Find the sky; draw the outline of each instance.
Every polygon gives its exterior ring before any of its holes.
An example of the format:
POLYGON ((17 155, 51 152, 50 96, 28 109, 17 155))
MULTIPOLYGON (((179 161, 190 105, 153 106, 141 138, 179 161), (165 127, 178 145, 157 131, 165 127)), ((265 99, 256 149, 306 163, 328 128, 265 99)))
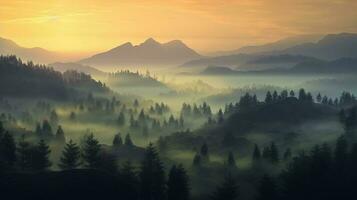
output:
POLYGON ((236 49, 242 46, 260 44, 295 35, 310 34, 321 34, 345 32, 357 32, 357 0, 219 0, 68 0, 0 0, 0 37, 10 39, 25 47, 42 47, 50 50, 64 52, 94 52, 107 50, 129 41, 135 44, 141 43, 147 38, 152 37, 161 42, 177 39, 184 41, 187 45, 200 52, 236 49))

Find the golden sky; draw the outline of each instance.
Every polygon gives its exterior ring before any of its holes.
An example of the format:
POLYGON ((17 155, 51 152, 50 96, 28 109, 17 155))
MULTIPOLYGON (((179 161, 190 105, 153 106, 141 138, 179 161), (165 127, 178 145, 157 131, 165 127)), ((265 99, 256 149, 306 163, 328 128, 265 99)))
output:
POLYGON ((29 47, 38 46, 57 51, 72 52, 90 52, 106 50, 125 42, 130 41, 135 44, 141 42, 151 36, 161 42, 175 39, 182 40, 191 47, 201 52, 217 50, 234 49, 246 44, 259 44, 289 36, 300 34, 319 34, 343 32, 357 32, 357 0, 0 0, 0 37, 11 39, 23 46, 29 47))

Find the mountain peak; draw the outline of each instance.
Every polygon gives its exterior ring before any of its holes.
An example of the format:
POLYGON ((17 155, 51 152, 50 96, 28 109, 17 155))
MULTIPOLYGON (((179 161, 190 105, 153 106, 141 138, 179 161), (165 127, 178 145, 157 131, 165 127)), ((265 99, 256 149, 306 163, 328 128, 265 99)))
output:
POLYGON ((140 45, 159 45, 161 44, 152 38, 148 38, 148 39, 144 41, 145 42, 140 45))

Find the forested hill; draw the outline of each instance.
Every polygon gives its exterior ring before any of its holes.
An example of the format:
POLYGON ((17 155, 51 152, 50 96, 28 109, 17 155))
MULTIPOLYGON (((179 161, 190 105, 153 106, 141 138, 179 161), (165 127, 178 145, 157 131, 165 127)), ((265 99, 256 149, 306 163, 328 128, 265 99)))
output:
POLYGON ((94 80, 88 75, 74 71, 66 72, 63 74, 43 65, 36 65, 31 62, 24 63, 15 56, 0 56, 0 97, 18 97, 41 98, 46 98, 62 100, 79 95, 84 92, 88 86, 88 91, 93 90, 97 92, 108 92, 109 90, 106 86, 101 83, 94 80))

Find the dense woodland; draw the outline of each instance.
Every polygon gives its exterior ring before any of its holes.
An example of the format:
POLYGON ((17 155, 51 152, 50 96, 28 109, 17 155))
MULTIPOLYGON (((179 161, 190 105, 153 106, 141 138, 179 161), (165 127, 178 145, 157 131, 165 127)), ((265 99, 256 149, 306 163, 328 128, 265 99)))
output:
MULTIPOLYGON (((125 96, 112 91, 103 83, 95 80, 88 75, 74 71, 58 72, 45 66, 25 63, 13 56, 1 56, 0 61, 0 194, 15 199, 103 199, 108 198, 148 200, 199 200, 203 199, 222 200, 254 199, 259 200, 282 199, 352 199, 357 195, 354 186, 357 180, 357 99, 351 92, 340 91, 340 97, 333 97, 320 93, 314 94, 304 89, 286 89, 266 91, 262 99, 254 93, 247 93, 239 97, 233 102, 218 106, 218 109, 206 102, 182 102, 180 108, 176 108, 168 102, 159 102, 135 96, 125 96)), ((123 71, 110 75, 115 79, 122 75, 139 76, 146 80, 149 76, 123 71)))

